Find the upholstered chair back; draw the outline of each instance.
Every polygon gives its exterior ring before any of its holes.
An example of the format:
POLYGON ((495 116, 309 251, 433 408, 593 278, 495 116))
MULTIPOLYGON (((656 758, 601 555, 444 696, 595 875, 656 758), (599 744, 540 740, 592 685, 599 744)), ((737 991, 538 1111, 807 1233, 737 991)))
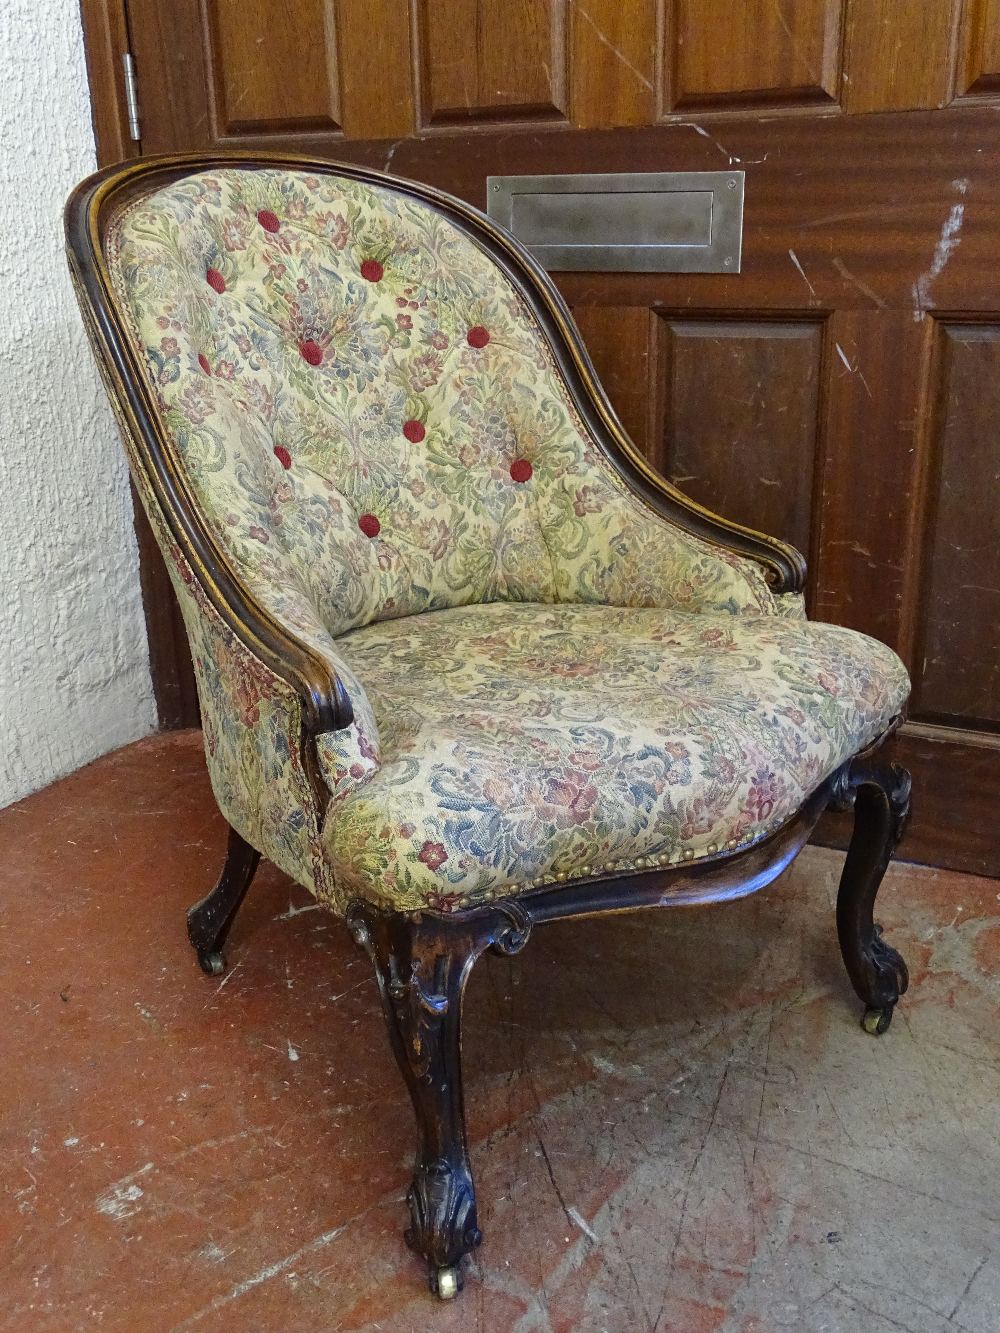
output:
POLYGON ((855 806, 857 821, 837 899, 837 936, 870 1033, 884 1032, 907 981, 906 966, 872 921, 875 893, 908 816, 910 776, 872 751, 896 726, 910 687, 903 664, 886 645, 803 614, 804 559, 788 545, 709 514, 652 471, 615 419, 557 290, 517 242, 464 202, 363 168, 292 158, 146 158, 83 181, 67 204, 67 248, 84 318, 124 434, 136 487, 165 558, 192 649, 209 777, 230 838, 218 886, 188 913, 188 931, 206 973, 222 974, 224 942, 262 855, 342 916, 373 960, 391 1043, 412 1098, 420 1132, 407 1235, 440 1297, 458 1293, 463 1256, 481 1242, 464 1119, 460 1053, 463 992, 474 961, 488 950, 511 957, 545 921, 732 898, 758 889, 781 874, 831 802, 855 806))
POLYGON ((471 603, 509 600, 774 610, 762 567, 665 524, 637 499, 583 422, 544 331, 498 260, 468 231, 423 199, 341 175, 233 166, 190 174, 138 199, 116 218, 107 246, 108 267, 194 503, 213 538, 259 603, 286 619, 313 615, 333 637, 371 621, 471 603))

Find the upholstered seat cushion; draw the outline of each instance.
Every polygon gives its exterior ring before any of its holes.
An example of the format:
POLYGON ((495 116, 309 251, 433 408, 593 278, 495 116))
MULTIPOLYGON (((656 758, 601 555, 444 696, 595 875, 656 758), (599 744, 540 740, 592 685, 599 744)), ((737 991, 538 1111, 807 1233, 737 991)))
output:
POLYGON ((693 614, 674 610, 496 602, 374 623, 343 636, 337 645, 367 689, 379 725, 380 763, 330 807, 323 838, 340 895, 357 894, 398 908, 452 910, 550 882, 653 864, 665 865, 745 847, 775 831, 831 772, 882 732, 905 701, 909 685, 903 665, 886 646, 842 627, 751 613, 693 614))

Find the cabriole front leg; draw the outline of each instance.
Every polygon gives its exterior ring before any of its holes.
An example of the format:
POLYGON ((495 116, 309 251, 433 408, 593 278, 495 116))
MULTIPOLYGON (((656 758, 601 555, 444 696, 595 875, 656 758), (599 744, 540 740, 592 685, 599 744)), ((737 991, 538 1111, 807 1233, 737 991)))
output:
POLYGON ((882 930, 873 917, 875 900, 889 862, 905 828, 910 808, 911 777, 902 766, 859 757, 847 768, 836 796, 855 810, 854 829, 841 878, 837 902, 837 926, 840 946, 852 986, 867 1007, 861 1023, 871 1035, 881 1035, 889 1026, 896 1003, 908 986, 908 972, 902 956, 882 939, 882 930))
POLYGON ((527 940, 531 922, 516 904, 474 910, 451 917, 431 914, 382 914, 364 904, 353 904, 348 913, 348 923, 356 939, 366 947, 373 961, 392 1048, 410 1094, 417 1120, 418 1142, 414 1176, 408 1195, 411 1224, 405 1234, 408 1244, 427 1260, 431 1290, 443 1300, 455 1296, 462 1286, 461 1260, 480 1243, 475 1191, 466 1138, 461 1065, 461 1028, 464 988, 475 961, 490 945, 509 955, 518 951, 527 940))

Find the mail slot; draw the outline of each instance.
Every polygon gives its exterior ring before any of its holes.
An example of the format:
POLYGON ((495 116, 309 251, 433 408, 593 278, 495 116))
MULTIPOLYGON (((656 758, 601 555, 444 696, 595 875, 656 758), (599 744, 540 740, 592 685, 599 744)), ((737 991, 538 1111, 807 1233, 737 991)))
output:
POLYGON ((560 271, 739 272, 741 261, 744 172, 590 174, 489 177, 487 192, 489 215, 513 232, 547 268, 560 271))

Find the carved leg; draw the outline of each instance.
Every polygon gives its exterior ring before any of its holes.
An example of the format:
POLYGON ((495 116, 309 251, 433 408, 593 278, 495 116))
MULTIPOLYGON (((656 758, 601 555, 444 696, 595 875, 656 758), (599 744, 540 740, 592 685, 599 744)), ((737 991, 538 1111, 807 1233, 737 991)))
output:
POLYGON ((225 969, 225 960, 221 951, 230 929, 248 890, 260 860, 260 854, 243 839, 234 829, 230 828, 226 860, 218 883, 208 895, 189 910, 187 917, 188 935, 197 953, 199 964, 208 975, 220 975, 225 969))
POLYGON ((908 986, 908 970, 900 954, 883 941, 881 927, 873 921, 875 898, 896 845, 902 835, 910 809, 911 776, 902 766, 859 757, 846 770, 836 795, 855 810, 855 824, 840 882, 837 904, 837 928, 843 958, 854 989, 867 1007, 861 1024, 871 1035, 881 1035, 889 1026, 895 1005, 908 986))
POLYGON ((411 1225, 405 1234, 408 1244, 427 1260, 431 1290, 443 1300, 455 1296, 462 1286, 461 1257, 480 1244, 474 1185, 466 1140, 461 1067, 461 1027, 463 992, 473 964, 489 946, 511 955, 525 946, 530 930, 530 918, 515 902, 449 916, 432 914, 382 914, 364 904, 352 904, 347 920, 355 939, 366 947, 374 963, 391 1044, 415 1109, 418 1131, 415 1173, 408 1195, 411 1225))

